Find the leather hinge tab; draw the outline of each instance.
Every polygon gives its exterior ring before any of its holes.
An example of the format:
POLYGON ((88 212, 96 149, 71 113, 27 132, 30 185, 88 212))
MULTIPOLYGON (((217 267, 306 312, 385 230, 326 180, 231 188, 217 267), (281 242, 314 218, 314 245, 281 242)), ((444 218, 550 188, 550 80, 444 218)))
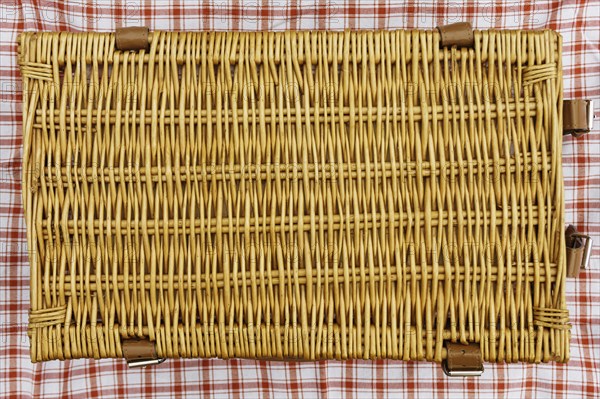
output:
POLYGON ((133 50, 147 50, 149 46, 149 40, 148 42, 149 33, 149 29, 146 27, 126 27, 122 28, 116 28, 116 46, 118 50, 126 51, 133 50))
POLYGON ((126 360, 130 368, 143 367, 162 363, 165 359, 159 357, 156 350, 155 343, 147 339, 142 339, 134 338, 125 340, 122 342, 123 356, 126 360))
POLYGON ((577 277, 581 269, 587 268, 590 256, 592 244, 592 240, 590 236, 578 233, 573 225, 569 225, 565 233, 566 253, 567 273, 567 277, 577 277))
POLYGON ((584 99, 572 99, 563 101, 563 135, 571 134, 575 137, 579 137, 583 134, 588 133, 592 129, 593 125, 594 114, 593 101, 584 99))
POLYGON ((445 374, 452 377, 459 376, 482 376, 484 369, 482 356, 479 344, 473 343, 466 345, 458 343, 446 342, 445 344, 447 351, 447 357, 442 363, 442 368, 445 374))
POLYGON ((469 22, 460 22, 437 27, 440 34, 440 43, 442 47, 450 47, 454 46, 461 47, 474 47, 474 34, 472 26, 469 22))

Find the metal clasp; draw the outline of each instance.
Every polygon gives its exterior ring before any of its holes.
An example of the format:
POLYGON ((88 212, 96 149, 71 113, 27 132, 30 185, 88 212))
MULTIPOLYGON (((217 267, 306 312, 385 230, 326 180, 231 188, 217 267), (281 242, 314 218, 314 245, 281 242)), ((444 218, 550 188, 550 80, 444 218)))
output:
POLYGON ((482 375, 484 371, 484 369, 483 364, 480 369, 474 370, 462 370, 458 371, 449 369, 447 364, 447 360, 442 361, 442 369, 447 376, 452 377, 478 377, 482 375))
POLYGON ((127 339, 122 342, 123 355, 126 360, 129 367, 132 368, 137 368, 160 364, 164 362, 166 358, 159 358, 156 348, 155 343, 146 338, 133 338, 131 339, 127 339))
POLYGON ((591 236, 584 234, 578 233, 574 233, 570 236, 572 237, 576 237, 581 239, 584 240, 584 250, 582 258, 582 262, 580 266, 581 269, 587 269, 589 263, 591 252, 592 245, 593 241, 591 237, 591 236))
POLYGON ((150 359, 132 360, 128 360, 127 363, 129 368, 141 368, 143 367, 157 365, 162 363, 167 359, 163 358, 159 358, 155 359, 150 359))
POLYGON ((589 100, 587 105, 586 112, 588 124, 590 131, 593 127, 594 119, 595 119, 594 108, 594 102, 593 100, 589 100))

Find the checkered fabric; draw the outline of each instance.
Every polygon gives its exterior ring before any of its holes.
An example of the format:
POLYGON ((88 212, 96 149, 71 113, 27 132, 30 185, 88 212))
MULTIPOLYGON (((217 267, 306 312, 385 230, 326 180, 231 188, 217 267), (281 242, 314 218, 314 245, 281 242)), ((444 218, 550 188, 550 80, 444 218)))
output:
MULTIPOLYGON (((312 363, 276 362, 245 360, 169 360, 160 366, 129 370, 123 360, 84 360, 31 364, 26 322, 29 304, 29 269, 21 195, 22 123, 21 84, 17 62, 17 33, 26 30, 114 31, 115 27, 145 25, 151 29, 182 30, 394 29, 399 28, 431 28, 437 25, 468 20, 478 29, 497 28, 539 29, 547 28, 559 31, 564 37, 563 57, 565 98, 600 98, 600 1, 571 0, 561 1, 506 1, 502 0, 461 3, 452 1, 412 0, 407 2, 346 0, 322 1, 233 1, 205 0, 188 4, 181 0, 161 1, 120 0, 108 1, 0 0, 0 369, 0 397, 51 397, 171 397, 175 396, 254 397, 418 397, 450 396, 527 398, 600 397, 600 245, 594 248, 590 268, 567 284, 567 300, 572 322, 571 361, 567 364, 510 364, 487 365, 483 378, 446 378, 437 364, 388 361, 324 361, 312 363)), ((600 243, 600 122, 597 117, 594 132, 578 139, 566 137, 563 150, 566 202, 566 220, 591 235, 600 243)))

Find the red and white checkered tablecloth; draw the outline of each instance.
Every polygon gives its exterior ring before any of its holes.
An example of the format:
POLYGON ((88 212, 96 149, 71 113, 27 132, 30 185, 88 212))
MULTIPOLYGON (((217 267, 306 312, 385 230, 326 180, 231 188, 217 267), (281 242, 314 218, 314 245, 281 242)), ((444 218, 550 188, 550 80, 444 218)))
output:
MULTIPOLYGON (((29 305, 29 271, 21 193, 22 126, 21 82, 17 64, 17 33, 27 30, 113 31, 118 26, 147 25, 150 29, 177 30, 239 30, 431 28, 441 24, 469 20, 477 28, 549 28, 560 32, 564 39, 563 58, 565 98, 600 98, 600 0, 535 1, 499 0, 470 1, 464 4, 454 1, 413 0, 407 1, 318 0, 274 1, 264 0, 236 1, 206 0, 190 3, 184 1, 100 0, 0 0, 0 397, 123 397, 169 397, 187 395, 194 397, 370 397, 447 397, 451 396, 529 398, 600 397, 600 245, 594 249, 590 268, 567 283, 567 300, 572 322, 571 360, 568 364, 512 365, 487 365, 483 378, 448 379, 437 364, 388 361, 323 361, 314 363, 274 362, 243 360, 171 360, 151 368, 129 370, 123 360, 30 362, 27 317, 29 305)), ((566 197, 566 220, 590 235, 600 244, 600 123, 597 117, 594 132, 578 139, 565 138, 563 159, 566 197)), ((599 103, 595 112, 600 117, 599 103)))

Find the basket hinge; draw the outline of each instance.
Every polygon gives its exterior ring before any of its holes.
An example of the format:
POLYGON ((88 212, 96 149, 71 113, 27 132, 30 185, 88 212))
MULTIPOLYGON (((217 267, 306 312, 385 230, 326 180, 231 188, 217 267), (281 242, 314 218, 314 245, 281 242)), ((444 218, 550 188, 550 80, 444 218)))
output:
POLYGON ((563 101, 563 135, 571 134, 575 137, 578 137, 586 133, 589 133, 593 126, 594 114, 593 101, 584 99, 571 99, 563 101))
POLYGON ((481 376, 484 370, 483 361, 479 344, 473 343, 466 345, 458 343, 446 342, 445 344, 447 351, 447 357, 442 363, 442 368, 445 374, 452 377, 481 376))
POLYGON ((166 360, 163 358, 159 358, 156 350, 155 343, 147 339, 128 339, 123 341, 122 346, 123 352, 123 356, 126 360, 130 368, 142 367, 160 364, 166 360))
POLYGON ((450 47, 454 46, 461 47, 474 47, 474 35, 472 25, 468 22, 460 22, 436 27, 440 34, 440 43, 442 47, 450 47))
POLYGON ((588 265, 592 246, 592 240, 590 236, 578 233, 573 225, 569 225, 566 230, 565 235, 567 270, 567 277, 577 277, 581 269, 586 269, 588 265))
POLYGON ((116 38, 116 46, 118 50, 126 51, 133 50, 147 50, 149 46, 149 29, 146 27, 125 27, 121 28, 117 28, 115 36, 116 38))

